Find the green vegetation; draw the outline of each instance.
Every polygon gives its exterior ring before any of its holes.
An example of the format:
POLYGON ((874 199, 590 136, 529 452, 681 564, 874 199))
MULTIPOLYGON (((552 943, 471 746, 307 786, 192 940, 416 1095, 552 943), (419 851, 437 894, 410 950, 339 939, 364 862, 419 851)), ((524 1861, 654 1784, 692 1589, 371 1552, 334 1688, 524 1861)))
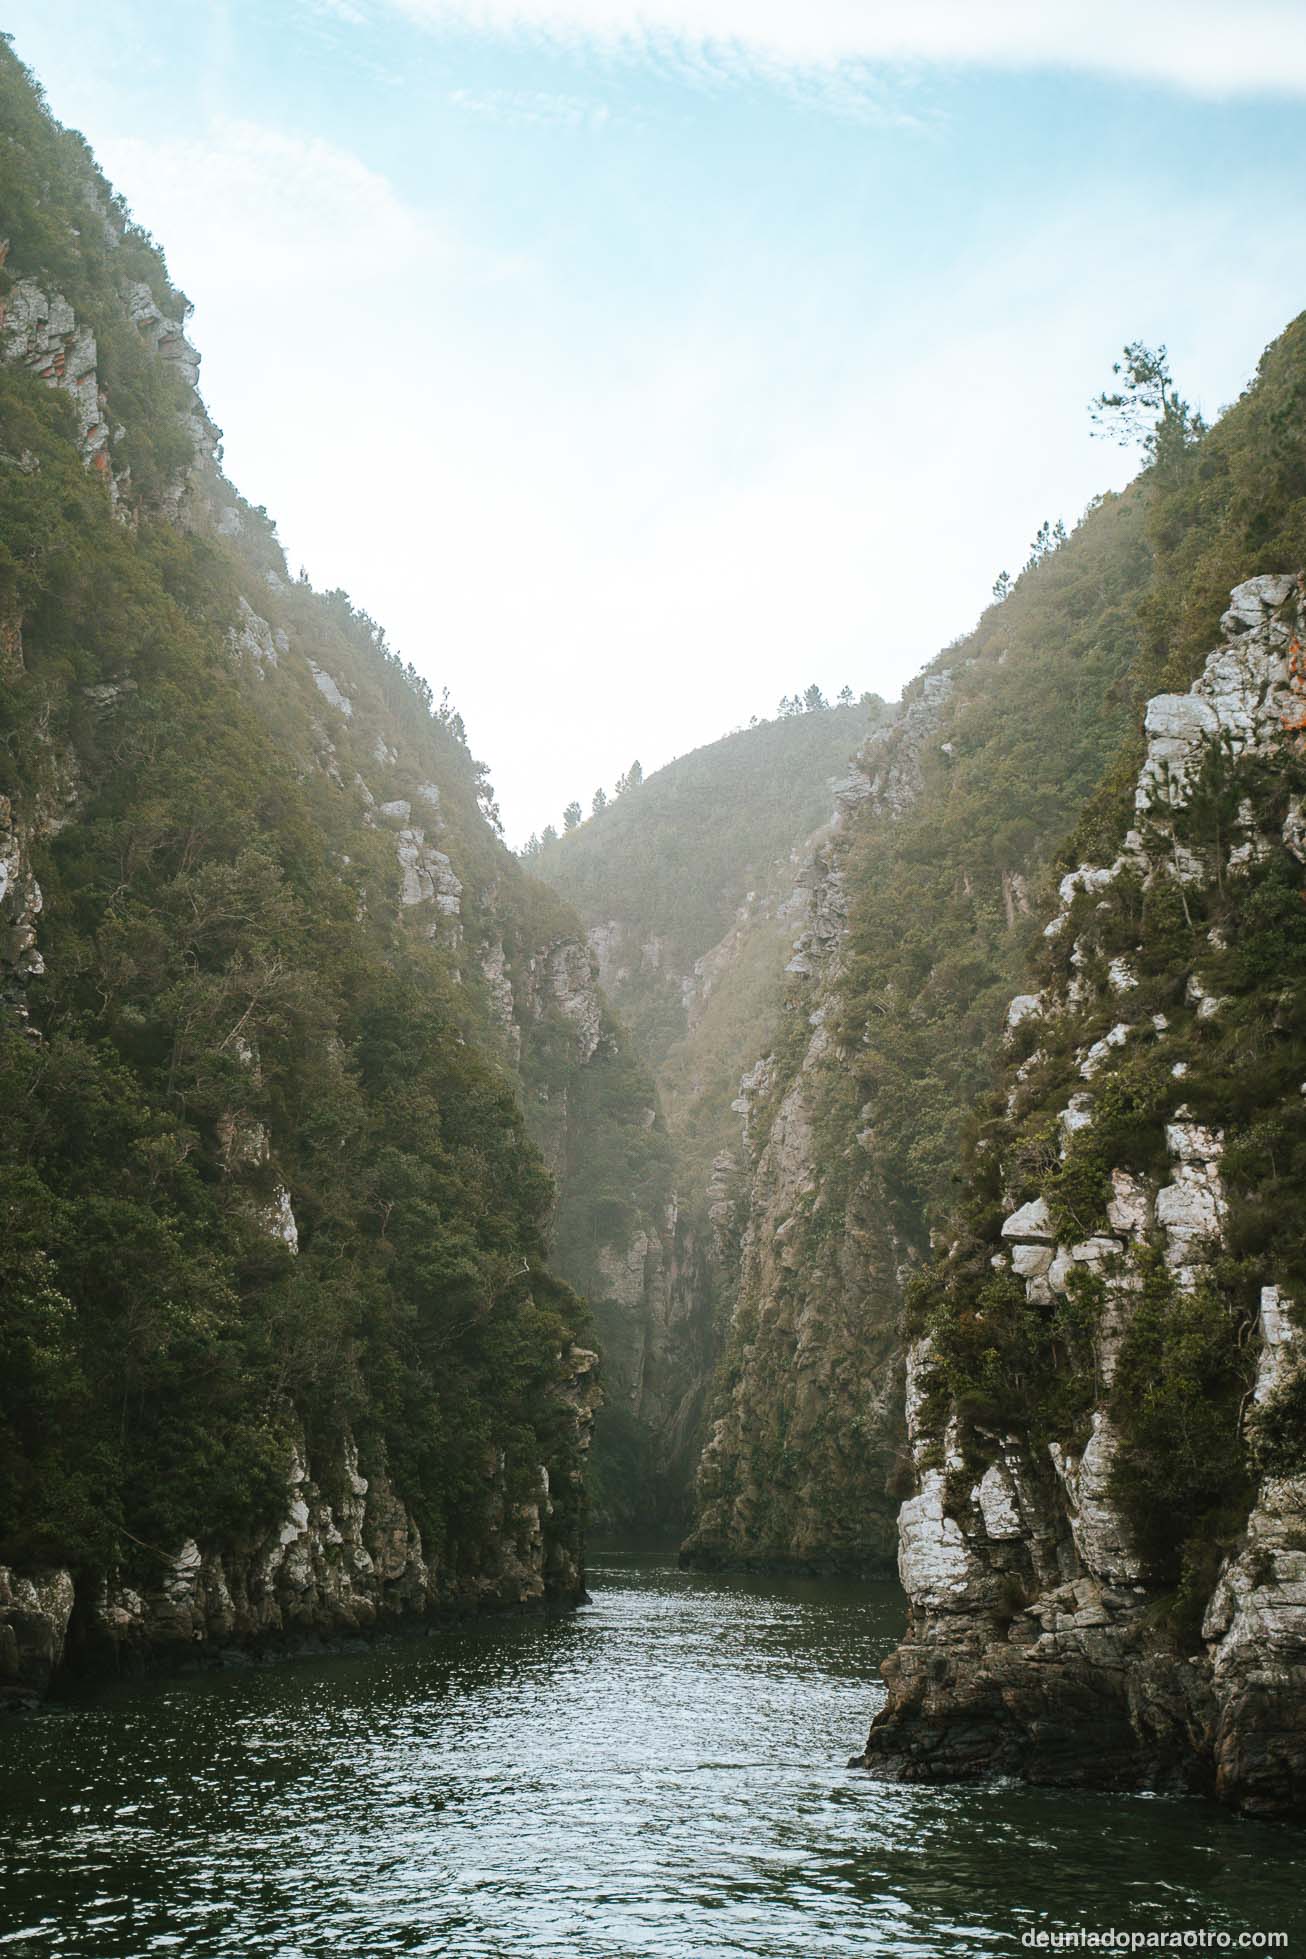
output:
POLYGON ((1297 1299, 1306 1283, 1306 1240, 1299 1197, 1306 1171, 1306 916, 1301 865, 1280 839, 1290 800, 1306 792, 1306 759, 1287 735, 1278 756, 1235 760, 1213 745, 1174 836, 1195 871, 1184 885, 1120 875, 1105 890, 1076 897, 1068 930, 1044 947, 1040 981, 1066 984, 1071 939, 1080 953, 1079 973, 1097 981, 1080 1008, 1032 1023, 1014 1057, 1039 1043, 1009 1114, 992 1104, 973 1134, 965 1204, 951 1257, 915 1283, 914 1324, 932 1333, 938 1358, 931 1419, 937 1431, 953 1409, 983 1458, 978 1431, 1017 1427, 1036 1441, 1083 1442, 1082 1421, 1100 1394, 1090 1338, 1101 1308, 1102 1284, 1076 1273, 1069 1294, 1044 1307, 1027 1301, 1023 1284, 993 1270, 1005 1173, 1009 1202, 1043 1194, 1063 1242, 1105 1230, 1110 1170, 1168 1181, 1164 1127, 1181 1102, 1190 1118, 1224 1133, 1221 1173, 1230 1208, 1222 1252, 1192 1290, 1181 1289, 1157 1252, 1146 1255, 1107 1405, 1121 1442, 1112 1485, 1153 1583, 1174 1592, 1172 1623, 1181 1637, 1194 1637, 1219 1557, 1239 1535, 1257 1472, 1293 1473, 1306 1461, 1306 1423, 1299 1379, 1248 1414, 1260 1289, 1276 1283, 1297 1299), (1136 1031, 1092 1080, 1092 1119, 1057 1156, 1054 1115, 1080 1081, 1075 1060, 1120 1011, 1101 982, 1108 960, 1126 955, 1134 978, 1128 1015, 1136 1031), (1230 840, 1238 807, 1253 809, 1263 842, 1237 870, 1229 867, 1230 840), (1214 996, 1220 1010, 1203 1014, 1200 1002, 1214 996))
MULTIPOLYGON (((1112 1485, 1153 1581, 1168 1588, 1180 1586, 1185 1574, 1202 1570, 1204 1546, 1240 1526, 1253 1490, 1238 1419, 1253 1372, 1247 1348, 1239 1345, 1229 1301, 1215 1285, 1202 1284, 1192 1294, 1180 1291, 1157 1257, 1147 1262, 1141 1293, 1124 1342, 1111 1397, 1112 1413, 1123 1437, 1112 1485)), ((1194 1606, 1200 1623, 1200 1600, 1186 1598, 1180 1603, 1190 1621, 1194 1606)))
POLYGON ((95 321, 98 374, 123 432, 113 447, 114 468, 127 468, 137 493, 153 501, 188 462, 193 442, 179 415, 187 404, 182 383, 170 366, 151 357, 119 302, 121 293, 135 281, 145 284, 164 316, 181 322, 190 310, 189 301, 172 286, 162 257, 147 234, 129 220, 123 200, 112 193, 80 135, 59 126, 47 116, 39 89, 0 35, 0 183, 4 184, 3 233, 10 250, 0 269, 0 301, 20 276, 38 276, 48 293, 58 290, 72 305, 80 321, 95 321))
MULTIPOLYGON (((1249 1488, 1238 1423, 1259 1286, 1277 1281, 1295 1297, 1306 1278, 1300 1218, 1306 1053, 1299 982, 1306 922, 1300 866, 1281 845, 1233 875, 1226 864, 1233 812, 1248 799, 1272 836, 1301 780, 1295 748, 1272 771, 1213 753, 1177 841, 1208 867, 1199 885, 1117 878, 1106 896, 1082 895, 1062 939, 1042 938, 1057 875, 1080 859, 1111 864, 1131 821, 1145 697, 1189 685, 1213 644, 1232 584, 1306 563, 1306 318, 1269 349, 1249 393, 1208 432, 1182 404, 1159 352, 1127 349, 1121 402, 1102 404, 1153 429, 1152 465, 1124 495, 1098 500, 1070 534, 1045 524, 1020 580, 999 579, 995 605, 906 693, 907 716, 878 742, 875 763, 890 803, 863 805, 835 849, 850 907, 846 957, 830 998, 795 980, 775 1039, 767 1095, 749 1113, 760 1140, 801 1070, 820 1181, 786 1233, 786 1274, 757 1315, 741 1317, 721 1385, 721 1408, 736 1408, 736 1459, 717 1469, 728 1495, 785 1385, 794 1324, 810 1325, 840 1294, 828 1253, 832 1234, 850 1246, 849 1207, 881 1208, 897 1247, 919 1263, 906 1303, 910 1330, 931 1332, 936 1356, 928 1413, 936 1435, 955 1410, 968 1459, 987 1460, 995 1432, 1024 1431, 1043 1462, 1049 1440, 1082 1446, 1100 1392, 1093 1347, 1103 1280, 1085 1270, 1041 1306, 994 1260, 1011 1203, 1042 1194, 1067 1242, 1103 1229, 1113 1167, 1155 1176, 1168 1162, 1163 1125, 1181 1097, 1170 1067, 1186 1063, 1182 1100, 1227 1135, 1228 1253, 1196 1301, 1154 1276, 1111 1408, 1122 1439, 1121 1500, 1188 1618, 1213 1544, 1227 1542, 1249 1488), (1082 1083, 1077 1058, 1121 1017, 1105 982, 1110 961, 1127 953, 1138 980, 1127 1017, 1141 1029, 1095 1075, 1093 1121, 1064 1144, 1057 1116, 1082 1083), (1072 936, 1089 948, 1084 1009, 1055 1022, 1025 1021, 1005 1055, 999 1039, 1010 996, 1070 976, 1064 965, 1072 936), (1227 1005, 1203 1020, 1187 989, 1193 973, 1227 1005), (815 1059, 808 1016, 817 1003, 833 1042, 815 1059), (1163 1058, 1150 1016, 1168 1021, 1163 1058)), ((1258 1461, 1306 1461, 1297 1403, 1290 1396, 1250 1424, 1258 1461)), ((839 1528, 848 1485, 825 1441, 804 1472, 827 1487, 830 1529, 839 1528)), ((878 1324, 891 1321, 896 1287, 885 1276, 878 1324)), ((869 1373, 848 1408, 870 1399, 869 1373)))
POLYGON ((529 869, 575 904, 602 949, 603 976, 642 1062, 655 1075, 665 1130, 643 1072, 615 1049, 585 1089, 586 1145, 573 1156, 564 1188, 586 1193, 559 1213, 559 1255, 563 1271, 590 1299, 602 1344, 611 1357, 610 1400, 596 1426, 593 1485, 597 1519, 611 1527, 682 1526, 707 1400, 707 1383, 725 1330, 714 1323, 728 1296, 720 1216, 708 1223, 706 1194, 716 1156, 739 1147, 738 1117, 730 1107, 779 1010, 783 972, 798 925, 782 911, 802 864, 802 844, 832 813, 831 783, 846 774, 851 756, 887 711, 868 697, 855 706, 848 688, 833 708, 811 687, 782 704, 779 719, 737 732, 645 778, 636 763, 621 777, 613 800, 598 792, 592 818, 526 852, 529 869), (657 1241, 665 1327, 650 1324, 650 1349, 633 1340, 633 1314, 611 1294, 640 1282, 613 1259, 640 1229, 657 1241), (625 1079, 623 1095, 648 1097, 647 1128, 607 1142, 604 1100, 625 1079))
MULTIPOLYGON (((1076 861, 1111 862, 1130 819, 1132 787, 1141 758, 1141 703, 1160 687, 1187 687, 1215 641, 1231 585, 1249 576, 1306 562, 1306 324, 1303 317, 1267 352, 1253 388, 1208 432, 1185 440, 1182 456, 1144 474, 1124 496, 1106 498, 930 671, 949 676, 952 689, 921 762, 922 793, 903 821, 864 823, 849 855, 853 957, 843 996, 841 1034, 857 1075, 859 1105, 871 1104, 879 1163, 904 1237, 916 1244, 952 1210, 966 1115, 990 1086, 995 1034, 1007 1001, 1022 985, 1050 896, 1050 873, 1076 861)), ((1158 892, 1147 900, 1145 944, 1158 944, 1175 926, 1159 915, 1174 897, 1158 892)), ((1062 1179, 1066 1197, 1083 1166, 1077 1160, 1062 1179)))
POLYGON ((1125 447, 1141 446, 1148 461, 1164 475, 1181 469, 1187 449, 1207 432, 1205 421, 1180 395, 1169 369, 1166 347, 1151 348, 1141 341, 1128 344, 1122 359, 1112 366, 1120 386, 1101 392, 1090 406, 1096 433, 1125 447))
MULTIPOLYGON (((996 1032, 1029 956, 1048 902, 1053 852, 1109 765, 1133 717, 1127 680, 1139 649, 1135 605, 1148 561, 1141 491, 1098 503, 1071 535, 930 670, 947 678, 948 691, 919 750, 920 794, 896 822, 868 818, 855 827, 847 859, 851 905, 849 970, 840 992, 837 1029, 849 1063, 839 1092, 852 1108, 869 1106, 874 1156, 901 1238, 923 1249, 928 1230, 951 1210, 967 1110, 989 1085, 996 1032)), ((923 698, 917 682, 907 701, 923 698)))
MULTIPOLYGON (((6 1313, 0 1555, 103 1566, 127 1541, 172 1546, 183 1536, 240 1536, 280 1515, 291 1424, 323 1443, 351 1424, 371 1461, 386 1461, 433 1543, 456 1563, 484 1529, 487 1448, 509 1447, 509 1479, 522 1485, 561 1445, 539 1422, 577 1308, 540 1269, 550 1193, 505 1079, 478 1058, 442 952, 397 932, 395 864, 323 775, 296 781, 271 722, 237 689, 222 632, 193 599, 220 613, 229 571, 205 544, 144 521, 131 538, 58 433, 46 433, 39 471, 0 514, 13 555, 44 570, 23 604, 23 671, 3 697, 7 787, 17 800, 47 755, 73 743, 83 775, 78 817, 37 855, 48 979, 30 991, 39 1043, 11 1024, 4 1033, 6 1313), (301 1231, 296 1261, 259 1218, 274 1199, 270 1163, 233 1169, 228 1137, 270 1133, 301 1231), (124 690, 103 727, 85 727, 91 676, 124 690)), ((63 420, 38 384, 4 375, 5 396, 28 394, 19 415, 0 408, 0 444, 31 446, 38 423, 63 420)))
MULTIPOLYGON (((101 1567, 130 1546, 243 1535, 280 1515, 290 1432, 299 1423, 324 1448, 351 1423, 370 1461, 385 1464, 450 1562, 472 1555, 484 1523, 486 1450, 507 1445, 510 1481, 524 1492, 539 1460, 558 1462, 564 1440, 542 1413, 576 1306, 541 1269, 551 1194, 504 1077, 479 1057, 444 954, 399 931, 391 840, 359 831, 357 806, 324 775, 289 769, 283 739, 299 701, 254 699, 234 668, 221 620, 234 617, 233 565, 210 544, 144 518, 135 534, 119 524, 71 445, 64 402, 24 375, 0 373, 0 448, 35 457, 33 473, 0 473, 4 616, 23 619, 23 669, 4 690, 0 736, 7 790, 19 806, 69 749, 79 757, 78 818, 39 847, 46 981, 29 989, 39 1042, 10 1021, 0 1034, 4 1108, 4 1380, 0 1435, 0 1556, 101 1567), (300 1253, 293 1259, 262 1221, 280 1178, 292 1191, 300 1253), (271 1136, 277 1159, 241 1164, 232 1137, 271 1136), (122 691, 107 711, 86 690, 107 681, 122 691)), ((314 649, 353 635, 356 667, 388 677, 364 626, 327 601, 314 649)), ((474 766, 432 722, 444 776, 474 789, 474 766)), ((299 628, 314 603, 300 592, 291 606, 299 628)))
POLYGON ((493 791, 447 698, 441 703, 346 597, 289 581, 272 526, 208 468, 187 526, 163 521, 193 459, 175 373, 145 350, 126 307, 138 279, 172 318, 186 311, 154 246, 126 220, 78 138, 50 123, 20 66, 0 49, 0 197, 11 247, 3 274, 66 295, 96 336, 109 417, 125 431, 112 457, 128 521, 115 514, 103 478, 83 467, 68 398, 23 369, 0 367, 0 777, 45 896, 38 929, 46 976, 20 984, 6 965, 0 1051, 0 1561, 68 1562, 89 1579, 118 1563, 149 1578, 184 1537, 234 1544, 280 1520, 291 1442, 306 1442, 313 1472, 329 1480, 351 1430, 367 1474, 384 1467, 421 1526, 426 1555, 451 1586, 483 1558, 497 1504, 535 1499, 541 1463, 551 1471, 554 1537, 578 1543, 581 1501, 573 1414, 558 1395, 561 1356, 589 1327, 581 1302, 545 1266, 555 1224, 571 1258, 626 1231, 642 1200, 661 1202, 666 1140, 644 1121, 652 1093, 609 1024, 588 1071, 549 965, 579 938, 575 916, 522 872, 499 840, 493 791), (406 823, 458 871, 458 918, 402 890, 397 831, 406 823), (242 645, 255 613, 265 650, 242 645), (506 987, 518 1032, 504 1031, 506 987), (561 1202, 539 1149, 561 1174, 561 1202))

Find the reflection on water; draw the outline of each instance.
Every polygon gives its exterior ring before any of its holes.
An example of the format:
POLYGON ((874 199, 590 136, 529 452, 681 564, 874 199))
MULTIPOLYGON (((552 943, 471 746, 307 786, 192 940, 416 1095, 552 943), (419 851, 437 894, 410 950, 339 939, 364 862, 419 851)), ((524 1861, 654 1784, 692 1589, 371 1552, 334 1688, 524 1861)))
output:
POLYGON ((401 1954, 658 1956, 1007 1954, 1031 1926, 1288 1932, 1290 1951, 1306 1951, 1297 1833, 1239 1821, 1204 1803, 993 1788, 918 1789, 880 1785, 842 1766, 864 1735, 878 1663, 901 1628, 901 1598, 893 1587, 680 1574, 665 1557, 597 1559, 592 1605, 573 1619, 490 1621, 357 1657, 307 1661, 118 1693, 0 1731, 0 1810, 7 1858, 0 1901, 0 1954, 126 1959, 153 1953, 295 1959, 401 1954))

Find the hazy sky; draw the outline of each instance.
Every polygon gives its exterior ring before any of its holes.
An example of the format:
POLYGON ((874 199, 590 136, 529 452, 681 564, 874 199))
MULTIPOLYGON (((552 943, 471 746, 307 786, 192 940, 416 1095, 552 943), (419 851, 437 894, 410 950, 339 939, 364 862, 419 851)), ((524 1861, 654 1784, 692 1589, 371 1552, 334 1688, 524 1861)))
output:
POLYGON ((1090 438, 1086 406, 1126 338, 1166 339, 1182 386, 1211 415, 1246 385, 1262 347, 1305 303, 1302 212, 1306 175, 1306 5, 1159 0, 463 0, 8 0, 5 22, 61 119, 80 128, 193 299, 205 390, 237 485, 276 517, 291 561, 321 585, 344 585, 465 714, 475 751, 490 761, 513 842, 640 758, 647 770, 757 714, 809 680, 893 694, 926 658, 973 623, 1000 568, 1017 569, 1042 518, 1075 519, 1093 492, 1127 479, 1132 459, 1090 438))

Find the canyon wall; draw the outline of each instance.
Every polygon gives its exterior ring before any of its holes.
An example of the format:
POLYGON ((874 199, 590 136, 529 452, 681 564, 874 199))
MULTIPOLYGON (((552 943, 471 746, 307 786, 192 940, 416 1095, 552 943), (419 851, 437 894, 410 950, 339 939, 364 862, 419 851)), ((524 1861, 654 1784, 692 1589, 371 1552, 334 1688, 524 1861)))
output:
POLYGON ((1039 987, 1011 1001, 1004 1108, 980 1137, 962 1229, 914 1300, 907 1404, 915 1489, 902 1508, 899 1567, 911 1606, 908 1637, 884 1668, 890 1694, 861 1759, 873 1773, 917 1780, 1013 1774, 1032 1780, 1207 1791, 1253 1813, 1300 1814, 1306 1806, 1306 1376, 1300 1321, 1304 1022, 1302 990, 1306 690, 1300 578, 1266 573, 1237 586, 1222 622, 1225 635, 1190 690, 1149 699, 1132 823, 1114 860, 1068 871, 1046 932, 1039 987))

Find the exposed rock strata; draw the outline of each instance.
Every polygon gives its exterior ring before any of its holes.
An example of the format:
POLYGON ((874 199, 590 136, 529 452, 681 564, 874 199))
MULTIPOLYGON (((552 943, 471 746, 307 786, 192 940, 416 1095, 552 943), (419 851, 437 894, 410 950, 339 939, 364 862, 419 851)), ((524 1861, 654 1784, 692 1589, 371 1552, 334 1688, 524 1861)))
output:
MULTIPOLYGON (((1095 1394, 1086 1430, 1042 1446, 1018 1430, 987 1438, 983 1475, 954 1412, 941 1437, 928 1392, 933 1363, 928 1336, 912 1348, 907 1405, 915 1487, 900 1513, 899 1570, 911 1604, 907 1637, 883 1668, 889 1696, 860 1759, 875 1774, 915 1781, 1013 1774, 1038 1782, 1207 1790, 1250 1812, 1302 1814, 1306 1797, 1306 1476, 1263 1476, 1242 1535, 1211 1589, 1195 1652, 1163 1632, 1159 1597, 1118 1503, 1112 1472, 1120 1444, 1110 1413, 1112 1383, 1149 1260, 1161 1259, 1181 1297, 1204 1284, 1226 1242, 1228 1209, 1221 1169, 1223 1137, 1182 1105, 1187 1062, 1176 1060, 1165 1142, 1169 1171, 1142 1178, 1123 1165, 1113 1168, 1106 1232, 1060 1243, 1047 1204, 1039 1197, 1009 1210, 992 1263, 1022 1279, 1031 1305, 1051 1304, 1084 1271, 1101 1281, 1093 1348, 1095 1394)), ((1232 758, 1261 757, 1271 768, 1301 727, 1297 580, 1261 576, 1237 588, 1222 624, 1227 635, 1189 694, 1156 697, 1146 709, 1147 755, 1137 785, 1138 826, 1111 867, 1083 866, 1065 878, 1048 937, 1070 946, 1066 986, 1015 1000, 1010 1023, 1040 1026, 1042 1041, 1080 1012, 1119 1013, 1105 1039, 1080 1050, 1080 1078, 1091 1085, 1062 1113, 1063 1146, 1092 1119, 1097 1086, 1112 1055, 1145 1038, 1163 1060, 1174 1037, 1166 1015, 1130 1016, 1131 960, 1094 961, 1074 922, 1121 877, 1192 887, 1205 870, 1177 838, 1173 819, 1186 808, 1213 742, 1232 758)), ((1301 1380, 1300 1306, 1270 1285, 1261 1293, 1252 1415, 1301 1380)), ((1242 802, 1221 875, 1272 847, 1257 810, 1242 802)), ((1222 1010, 1195 973, 1188 997, 1197 1022, 1222 1010)), ((1281 840, 1299 854, 1291 809, 1281 840)))

